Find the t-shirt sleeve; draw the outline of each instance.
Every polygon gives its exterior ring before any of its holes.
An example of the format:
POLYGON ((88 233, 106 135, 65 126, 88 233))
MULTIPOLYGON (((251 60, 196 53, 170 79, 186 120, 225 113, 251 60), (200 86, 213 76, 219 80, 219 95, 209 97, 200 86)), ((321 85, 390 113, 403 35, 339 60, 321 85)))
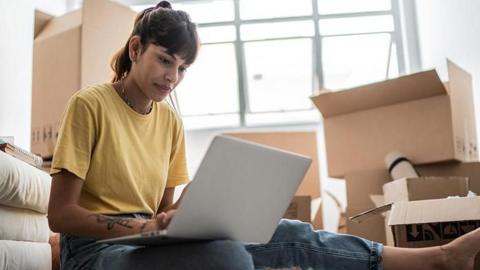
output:
POLYGON ((91 106, 84 100, 75 94, 70 100, 64 113, 60 130, 53 156, 51 174, 57 173, 64 169, 74 174, 84 180, 88 171, 92 153, 96 139, 96 133, 94 112, 91 106))
POLYGON ((183 126, 181 120, 177 118, 174 127, 174 133, 173 137, 172 148, 170 156, 170 162, 166 187, 168 188, 188 183, 190 180, 188 174, 187 164, 186 157, 186 153, 185 138, 183 126))

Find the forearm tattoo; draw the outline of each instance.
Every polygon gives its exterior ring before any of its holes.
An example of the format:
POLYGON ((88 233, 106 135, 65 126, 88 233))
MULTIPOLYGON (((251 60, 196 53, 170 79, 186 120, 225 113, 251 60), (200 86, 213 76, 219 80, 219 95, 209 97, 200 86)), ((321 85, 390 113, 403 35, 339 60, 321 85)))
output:
POLYGON ((140 232, 143 232, 147 224, 147 222, 144 222, 140 228, 140 232))
POLYGON ((107 229, 111 231, 114 227, 116 225, 131 229, 134 227, 131 224, 132 220, 133 219, 129 218, 111 217, 99 215, 100 214, 94 214, 89 216, 96 218, 97 223, 106 223, 107 225, 107 229))

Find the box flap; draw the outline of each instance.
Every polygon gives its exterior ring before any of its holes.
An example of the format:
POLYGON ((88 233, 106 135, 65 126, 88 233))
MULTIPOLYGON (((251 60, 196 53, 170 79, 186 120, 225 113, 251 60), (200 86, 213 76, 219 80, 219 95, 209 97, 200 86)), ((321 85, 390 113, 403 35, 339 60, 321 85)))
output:
POLYGON ((35 41, 37 41, 48 38, 76 27, 80 27, 81 23, 82 23, 81 19, 81 10, 77 10, 70 12, 58 17, 51 19, 36 36, 35 41))
POLYGON ((391 210, 393 203, 389 203, 382 206, 371 209, 368 210, 360 213, 353 216, 349 217, 349 221, 350 220, 354 222, 359 223, 370 218, 371 217, 375 215, 381 214, 387 211, 391 210))
POLYGON ((466 177, 460 177, 452 176, 450 177, 423 177, 408 183, 409 197, 409 201, 421 200, 436 199, 440 199, 445 198, 451 196, 458 196, 463 197, 467 196, 469 189, 469 179, 466 177))
POLYGON ((401 201, 413 201, 417 200, 440 199, 452 196, 459 196, 463 197, 467 195, 469 189, 468 186, 468 177, 431 177, 407 178, 403 178, 384 184, 383 188, 385 197, 385 202, 387 203, 401 201))
POLYGON ((113 72, 108 64, 116 52, 124 46, 128 39, 133 28, 134 20, 136 16, 136 12, 130 9, 129 7, 110 0, 85 0, 83 4, 82 46, 81 49, 82 53, 81 58, 81 88, 90 85, 107 81, 113 77, 113 72), (98 46, 98 42, 102 42, 102 46, 98 46))
POLYGON ((406 202, 398 202, 393 204, 388 223, 390 225, 420 224, 438 222, 461 221, 480 220, 480 197, 469 197, 429 200, 425 200, 406 202))
POLYGON ((35 10, 34 32, 34 38, 38 37, 37 36, 43 29, 52 18, 54 18, 55 17, 44 12, 37 10, 35 10))
POLYGON ((474 98, 472 79, 471 75, 460 67, 448 59, 447 60, 447 65, 449 80, 449 93, 451 100, 452 112, 456 143, 465 156, 465 160, 470 161, 478 160, 478 152, 475 115, 474 98))
POLYGON ((374 108, 426 98, 439 95, 446 95, 447 92, 439 77, 435 70, 431 70, 408 75, 393 79, 336 92, 325 93, 310 98, 325 118, 374 108))

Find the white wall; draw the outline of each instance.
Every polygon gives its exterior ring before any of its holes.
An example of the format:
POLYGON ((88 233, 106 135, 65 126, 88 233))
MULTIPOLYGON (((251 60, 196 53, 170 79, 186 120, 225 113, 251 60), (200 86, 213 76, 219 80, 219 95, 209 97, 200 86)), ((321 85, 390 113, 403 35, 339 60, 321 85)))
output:
POLYGON ((445 59, 447 57, 467 71, 472 74, 473 80, 474 100, 476 108, 477 138, 480 138, 480 95, 479 91, 480 87, 480 19, 479 15, 480 7, 480 1, 476 0, 416 0, 418 31, 422 65, 424 69, 433 67, 437 69, 442 79, 447 79, 447 75, 445 59))
POLYGON ((0 58, 2 62, 0 69, 0 136, 14 136, 15 144, 25 149, 30 150, 31 118, 32 53, 33 45, 34 9, 37 7, 49 13, 57 15, 65 12, 65 2, 57 0, 32 0, 12 1, 2 0, 0 3, 0 58))
POLYGON ((30 148, 31 91, 32 55, 33 19, 33 0, 26 0, 24 1, 0 1, 0 58, 2 62, 0 70, 0 136, 5 135, 14 136, 16 144, 26 149, 30 148))

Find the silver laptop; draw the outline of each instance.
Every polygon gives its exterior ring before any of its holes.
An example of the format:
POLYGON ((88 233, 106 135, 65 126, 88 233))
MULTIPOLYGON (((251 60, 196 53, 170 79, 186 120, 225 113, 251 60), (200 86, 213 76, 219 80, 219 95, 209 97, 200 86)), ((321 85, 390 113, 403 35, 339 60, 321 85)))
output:
POLYGON ((210 145, 174 217, 166 230, 143 233, 98 241, 102 243, 141 245, 157 245, 204 240, 223 239, 237 240, 248 243, 267 243, 271 238, 279 221, 284 214, 292 198, 311 163, 311 158, 230 137, 222 136, 216 136, 210 145))

